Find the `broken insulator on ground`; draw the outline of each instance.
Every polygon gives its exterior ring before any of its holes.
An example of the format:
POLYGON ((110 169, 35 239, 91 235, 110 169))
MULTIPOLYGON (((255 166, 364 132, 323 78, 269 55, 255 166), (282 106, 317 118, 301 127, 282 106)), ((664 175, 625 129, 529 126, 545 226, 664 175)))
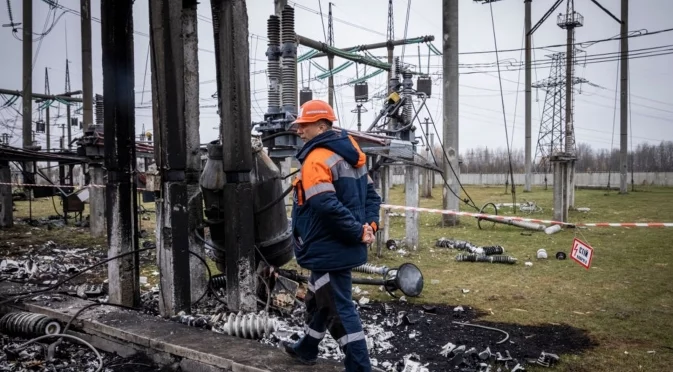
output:
POLYGON ((55 319, 42 314, 39 314, 27 312, 12 312, 14 313, 9 313, 0 318, 0 333, 11 334, 19 336, 36 337, 44 335, 56 334, 60 333, 62 328, 60 323, 55 319))
POLYGON ((443 237, 439 239, 438 239, 436 243, 436 247, 445 248, 451 248, 453 245, 453 241, 449 239, 443 237))
POLYGON ((392 250, 397 250, 397 244, 395 240, 391 239, 389 239, 386 243, 386 245, 387 249, 392 250))
POLYGON ((502 246, 486 246, 488 247, 483 247, 483 254, 488 256, 493 255, 499 255, 503 254, 505 250, 502 246))
POLYGON ((209 329, 210 327, 209 323, 208 318, 201 316, 196 316, 188 315, 182 310, 178 315, 171 317, 170 320, 186 325, 193 327, 209 329))
POLYGON ((371 264, 367 263, 360 266, 354 268, 351 270, 358 272, 372 274, 385 275, 389 270, 389 268, 385 266, 378 266, 371 264))
POLYGON ((264 311, 257 314, 252 313, 244 314, 240 312, 237 314, 230 314, 222 329, 227 335, 250 339, 260 339, 273 333, 277 328, 277 323, 275 319, 269 317, 264 311))
POLYGON ((456 257, 456 261, 463 262, 479 262, 500 263, 515 264, 517 260, 516 258, 509 256, 496 255, 492 256, 487 256, 471 254, 461 254, 456 257))

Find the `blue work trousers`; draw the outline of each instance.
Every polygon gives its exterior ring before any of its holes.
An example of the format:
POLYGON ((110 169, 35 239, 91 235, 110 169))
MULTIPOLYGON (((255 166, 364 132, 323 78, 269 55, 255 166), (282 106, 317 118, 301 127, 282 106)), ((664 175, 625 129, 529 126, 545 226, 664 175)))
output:
POLYGON ((308 291, 305 297, 306 313, 305 336, 294 345, 295 352, 303 358, 309 360, 317 358, 318 354, 318 346, 328 329, 333 338, 338 342, 345 355, 344 363, 347 372, 371 372, 371 367, 365 337, 360 319, 352 299, 352 291, 351 270, 342 270, 327 272, 312 272, 309 280, 308 291))

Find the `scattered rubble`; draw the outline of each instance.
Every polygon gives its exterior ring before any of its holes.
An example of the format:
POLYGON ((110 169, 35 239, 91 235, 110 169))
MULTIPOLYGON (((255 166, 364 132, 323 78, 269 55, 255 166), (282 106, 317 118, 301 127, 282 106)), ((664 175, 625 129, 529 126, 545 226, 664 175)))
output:
POLYGON ((503 247, 498 245, 481 247, 466 241, 449 239, 442 237, 436 241, 436 247, 454 249, 469 252, 468 254, 460 254, 456 256, 456 261, 461 262, 480 262, 497 263, 514 264, 518 261, 515 257, 503 255, 505 251, 503 247))
MULTIPOLYGON (((97 370, 99 361, 94 352, 86 347, 65 340, 55 347, 53 357, 49 361, 47 355, 47 343, 34 343, 21 350, 14 352, 17 348, 29 340, 18 337, 11 337, 0 333, 0 371, 24 372, 35 371, 82 372, 93 372, 97 370)), ((102 372, 120 372, 124 371, 145 372, 158 372, 163 370, 146 356, 139 354, 125 358, 109 353, 99 351, 103 359, 103 365, 102 372)))

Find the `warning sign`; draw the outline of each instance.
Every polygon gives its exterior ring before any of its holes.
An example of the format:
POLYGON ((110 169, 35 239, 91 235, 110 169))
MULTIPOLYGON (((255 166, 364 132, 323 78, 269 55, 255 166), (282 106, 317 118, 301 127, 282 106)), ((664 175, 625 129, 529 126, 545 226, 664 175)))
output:
POLYGON ((576 238, 575 238, 573 242, 573 246, 571 252, 571 258, 578 263, 587 269, 590 268, 593 256, 593 248, 587 244, 576 238))

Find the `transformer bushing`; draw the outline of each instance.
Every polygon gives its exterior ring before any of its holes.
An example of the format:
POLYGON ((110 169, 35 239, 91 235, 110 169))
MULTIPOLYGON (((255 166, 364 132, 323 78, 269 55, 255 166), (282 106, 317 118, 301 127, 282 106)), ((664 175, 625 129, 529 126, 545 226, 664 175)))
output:
POLYGON ((282 42, 281 52, 282 60, 282 106, 285 111, 291 113, 296 114, 297 110, 297 84, 296 80, 297 74, 296 60, 297 56, 296 37, 294 23, 294 8, 286 5, 282 12, 282 30, 281 28, 282 42))
POLYGON ((280 57, 281 53, 280 48, 281 35, 280 22, 280 18, 274 15, 271 15, 267 22, 268 48, 266 54, 268 61, 269 90, 268 95, 268 113, 276 113, 280 112, 281 102, 281 76, 280 57))
MULTIPOLYGON (((281 198, 283 191, 279 170, 270 158, 264 152, 260 141, 253 141, 253 168, 250 175, 254 194, 253 209, 255 216, 255 244, 268 263, 275 266, 281 266, 292 260, 293 252, 291 234, 285 206, 281 198)), ((207 146, 208 157, 200 179, 200 184, 204 201, 204 211, 212 242, 216 264, 219 270, 224 272, 226 268, 225 256, 227 248, 224 244, 225 238, 224 218, 229 209, 224 202, 224 188, 227 183, 226 176, 223 170, 223 156, 222 145, 215 140, 207 146)), ((263 260, 257 251, 255 265, 263 260)))
POLYGON ((294 8, 287 6, 283 9, 281 19, 272 15, 267 22, 267 34, 269 41, 267 50, 269 81, 268 109, 263 122, 252 123, 256 130, 262 133, 264 144, 269 150, 270 158, 282 159, 294 155, 303 144, 297 136, 291 133, 287 133, 297 114, 298 109, 297 98, 297 70, 296 63, 297 55, 296 38, 294 26, 294 8))
MULTIPOLYGON (((405 99, 404 108, 404 126, 411 125, 408 129, 403 131, 401 134, 401 139, 409 141, 415 142, 415 139, 411 135, 414 131, 412 120, 413 120, 413 110, 412 97, 414 93, 413 88, 413 82, 411 73, 407 71, 402 72, 403 79, 402 83, 403 91, 403 95, 405 99)), ((399 59, 395 62, 399 63, 399 59)))

